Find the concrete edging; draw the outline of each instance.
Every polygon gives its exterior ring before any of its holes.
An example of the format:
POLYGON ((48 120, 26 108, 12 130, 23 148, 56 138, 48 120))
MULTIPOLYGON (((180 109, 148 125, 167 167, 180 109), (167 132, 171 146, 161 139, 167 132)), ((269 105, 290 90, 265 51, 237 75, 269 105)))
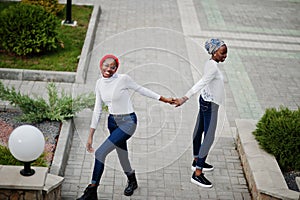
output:
POLYGON ((237 133, 237 148, 243 167, 246 178, 248 183, 248 187, 252 195, 253 199, 273 199, 298 200, 300 197, 300 193, 289 189, 286 183, 276 160, 275 157, 269 154, 260 148, 257 141, 252 133, 255 130, 257 121, 256 120, 236 119, 237 133))
POLYGON ((90 20, 84 43, 81 53, 77 69, 77 72, 62 72, 58 71, 36 70, 18 69, 0 68, 0 79, 32 81, 60 82, 73 83, 84 83, 85 81, 89 63, 90 61, 91 51, 93 47, 93 43, 97 27, 96 24, 98 23, 99 17, 101 14, 101 8, 99 4, 94 4, 93 11, 90 20))
POLYGON ((90 20, 87 33, 86 32, 86 36, 83 48, 81 53, 80 58, 78 65, 76 77, 76 83, 85 83, 86 75, 88 70, 88 66, 90 61, 91 56, 91 52, 93 48, 93 42, 94 40, 97 27, 98 21, 100 17, 102 11, 100 5, 96 4, 95 3, 94 7, 90 20))
POLYGON ((70 83, 75 82, 75 78, 76 74, 75 72, 60 72, 56 71, 36 70, 16 69, 0 68, 0 79, 18 80, 31 81, 40 81, 51 82, 49 81, 56 82, 66 82, 70 83))
POLYGON ((74 123, 73 118, 62 123, 62 125, 58 139, 54 155, 50 169, 50 173, 56 175, 60 176, 64 176, 65 169, 67 162, 72 143, 74 132, 74 123))

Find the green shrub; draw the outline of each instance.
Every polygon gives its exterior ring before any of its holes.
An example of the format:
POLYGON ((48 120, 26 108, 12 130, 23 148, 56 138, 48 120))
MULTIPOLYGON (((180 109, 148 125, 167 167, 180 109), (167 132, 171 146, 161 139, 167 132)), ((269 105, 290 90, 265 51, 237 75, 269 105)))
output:
POLYGON ((94 104, 95 98, 94 94, 80 95, 74 98, 70 95, 67 94, 62 91, 60 97, 54 83, 48 84, 47 88, 49 97, 48 102, 40 97, 36 97, 36 99, 31 99, 28 95, 24 95, 19 92, 16 92, 14 88, 10 89, 4 86, 0 80, 0 99, 5 101, 9 101, 13 105, 18 106, 21 110, 23 114, 19 120, 26 122, 32 123, 36 123, 41 122, 45 120, 58 121, 62 121, 74 117, 76 113, 85 108, 92 108, 94 104))
POLYGON ((296 110, 290 110, 284 107, 280 107, 278 110, 274 108, 267 109, 265 113, 257 124, 256 129, 253 133, 258 142, 260 146, 268 152, 274 155, 279 165, 284 172, 300 169, 300 107, 296 110))
MULTIPOLYGON (((20 161, 15 158, 14 157, 11 153, 7 146, 0 146, 0 165, 24 165, 23 162, 20 161)), ((47 162, 45 158, 43 153, 42 155, 30 165, 34 166, 47 167, 47 162)))
POLYGON ((22 3, 34 5, 39 5, 45 8, 47 12, 51 13, 55 15, 59 14, 64 8, 64 5, 60 4, 59 4, 58 0, 22 0, 22 3))
POLYGON ((44 8, 40 6, 29 5, 25 4, 17 4, 9 7, 3 10, 0 14, 0 45, 3 50, 13 53, 20 56, 23 56, 39 54, 46 52, 52 51, 58 48, 60 44, 58 37, 57 28, 59 25, 57 20, 55 16, 50 13, 46 12, 44 8))

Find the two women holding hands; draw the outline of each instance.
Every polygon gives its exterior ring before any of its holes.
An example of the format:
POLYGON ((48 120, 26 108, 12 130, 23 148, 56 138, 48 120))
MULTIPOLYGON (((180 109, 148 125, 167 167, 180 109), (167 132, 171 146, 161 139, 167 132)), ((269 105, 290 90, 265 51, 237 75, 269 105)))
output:
POLYGON ((92 145, 93 141, 93 136, 102 113, 102 104, 107 105, 109 110, 108 123, 108 127, 110 134, 95 152, 95 161, 91 184, 88 185, 83 194, 78 200, 97 200, 97 191, 104 169, 105 157, 112 151, 116 149, 119 160, 123 170, 128 178, 128 184, 124 191, 125 196, 130 196, 138 186, 134 170, 132 168, 128 156, 127 140, 134 134, 137 124, 137 117, 134 111, 130 98, 129 89, 133 90, 144 96, 167 103, 173 104, 177 107, 183 104, 193 95, 200 91, 201 95, 199 101, 200 105, 199 112, 193 136, 193 150, 194 158, 192 166, 194 172, 191 179, 192 182, 203 187, 212 187, 212 184, 205 177, 203 171, 212 171, 213 167, 205 162, 209 151, 214 139, 217 122, 218 106, 224 101, 224 92, 223 77, 217 65, 220 62, 225 61, 227 54, 227 48, 223 41, 216 39, 211 39, 206 42, 205 47, 209 54, 212 54, 211 59, 206 62, 202 79, 195 84, 182 98, 167 98, 137 84, 132 78, 125 74, 120 74, 116 73, 119 66, 119 61, 117 57, 113 55, 107 55, 102 58, 100 62, 100 69, 102 76, 97 82, 95 88, 96 99, 90 127, 90 130, 86 146, 88 152, 94 152, 92 145), (202 134, 204 131, 204 138, 202 143, 202 134))

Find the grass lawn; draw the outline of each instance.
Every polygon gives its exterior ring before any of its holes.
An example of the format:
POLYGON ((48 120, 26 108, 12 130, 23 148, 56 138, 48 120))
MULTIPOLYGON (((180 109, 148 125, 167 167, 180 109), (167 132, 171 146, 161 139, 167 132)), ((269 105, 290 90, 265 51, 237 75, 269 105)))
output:
MULTIPOLYGON (((77 27, 63 26, 58 26, 59 37, 62 42, 64 47, 58 49, 54 52, 49 53, 38 56, 30 57, 18 57, 4 52, 0 48, 0 68, 32 69, 39 70, 66 71, 74 72, 77 70, 77 66, 79 59, 80 54, 83 46, 86 34, 88 27, 89 20, 92 12, 93 6, 78 6, 72 5, 72 19, 77 21, 77 27)), ((17 2, 0 2, 0 12, 8 6, 17 2)), ((65 9, 58 17, 58 22, 61 23, 61 21, 65 19, 65 9)))

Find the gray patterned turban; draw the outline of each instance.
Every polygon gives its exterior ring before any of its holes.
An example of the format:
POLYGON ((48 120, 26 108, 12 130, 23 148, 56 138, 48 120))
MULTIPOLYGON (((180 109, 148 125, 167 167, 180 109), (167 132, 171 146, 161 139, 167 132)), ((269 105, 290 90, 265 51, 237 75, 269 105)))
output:
POLYGON ((205 43, 205 48, 209 54, 214 54, 221 46, 225 44, 224 41, 221 40, 216 38, 214 38, 207 40, 205 43))

